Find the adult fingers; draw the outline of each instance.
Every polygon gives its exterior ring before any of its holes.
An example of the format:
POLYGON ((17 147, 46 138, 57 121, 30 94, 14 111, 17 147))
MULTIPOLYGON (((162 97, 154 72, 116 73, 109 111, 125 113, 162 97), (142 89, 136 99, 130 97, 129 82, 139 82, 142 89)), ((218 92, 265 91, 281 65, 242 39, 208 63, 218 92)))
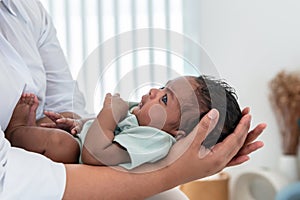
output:
POLYGON ((242 111, 242 114, 243 116, 250 113, 250 108, 249 107, 245 107, 242 111))
POLYGON ((245 144, 248 144, 252 142, 260 136, 261 134, 267 126, 265 123, 260 123, 262 124, 257 125, 254 129, 249 132, 246 139, 245 144))
POLYGON ((249 160, 250 159, 248 155, 242 155, 244 156, 239 156, 235 157, 228 163, 226 167, 234 166, 239 165, 249 160))
POLYGON ((257 141, 255 142, 254 142, 245 146, 242 147, 238 153, 237 156, 248 155, 253 152, 264 146, 264 143, 261 141, 257 141))
POLYGON ((232 134, 231 134, 222 142, 217 144, 211 149, 213 153, 217 153, 216 152, 226 160, 228 159, 228 163, 235 156, 244 144, 250 126, 251 116, 252 115, 247 114, 242 117, 242 118, 232 134))
POLYGON ((232 166, 240 164, 248 160, 249 158, 249 156, 248 155, 264 146, 264 142, 260 141, 253 142, 263 131, 266 127, 266 124, 262 123, 258 125, 252 130, 248 133, 246 140, 243 146, 239 151, 235 157, 229 162, 227 166, 232 166))
POLYGON ((232 166, 238 165, 249 160, 249 154, 250 154, 255 151, 263 147, 264 145, 264 143, 260 141, 256 141, 256 142, 250 144, 242 148, 238 154, 238 155, 233 158, 227 165, 227 167, 232 166))

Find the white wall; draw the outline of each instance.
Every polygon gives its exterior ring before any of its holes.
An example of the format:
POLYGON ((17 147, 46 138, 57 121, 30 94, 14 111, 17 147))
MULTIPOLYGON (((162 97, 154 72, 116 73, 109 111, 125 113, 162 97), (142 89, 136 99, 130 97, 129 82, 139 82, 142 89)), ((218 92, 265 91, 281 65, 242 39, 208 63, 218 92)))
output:
POLYGON ((188 17, 190 24, 186 24, 186 29, 190 30, 190 36, 198 41, 206 50, 212 60, 215 64, 222 78, 224 78, 236 89, 241 107, 250 106, 253 117, 252 128, 256 124, 262 122, 266 122, 268 126, 264 133, 259 139, 264 141, 265 147, 261 150, 251 155, 251 160, 245 164, 227 170, 233 174, 255 166, 260 166, 277 169, 278 157, 281 153, 280 138, 279 132, 268 98, 269 91, 268 82, 275 76, 277 72, 283 69, 290 70, 300 70, 300 0, 235 0, 192 0, 186 1, 185 12, 194 13, 194 17, 188 17))

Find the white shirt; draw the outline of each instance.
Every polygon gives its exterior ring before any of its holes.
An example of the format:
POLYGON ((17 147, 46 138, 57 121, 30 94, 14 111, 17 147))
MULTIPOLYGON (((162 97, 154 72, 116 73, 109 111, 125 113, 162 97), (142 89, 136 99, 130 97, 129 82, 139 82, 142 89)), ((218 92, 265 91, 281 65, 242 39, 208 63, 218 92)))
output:
MULTIPOLYGON (((44 156, 17 148, 13 148, 5 138, 3 132, 6 128, 9 122, 14 109, 21 95, 24 91, 35 93, 39 99, 40 107, 37 113, 40 118, 43 109, 61 111, 72 111, 72 104, 74 84, 63 55, 55 35, 55 31, 49 18, 39 2, 32 0, 0 0, 0 97, 1 95, 0 107, 0 199, 61 199, 64 191, 66 180, 66 172, 63 164, 54 162, 44 156)), ((78 104, 83 105, 82 99, 77 97, 73 99, 80 99, 78 104)))
POLYGON ((6 56, 18 61, 18 66, 14 69, 19 71, 20 78, 25 80, 26 86, 23 92, 31 92, 37 95, 39 100, 39 107, 37 111, 37 118, 42 117, 43 110, 50 110, 58 112, 68 111, 72 111, 80 114, 84 114, 84 108, 85 104, 82 96, 78 89, 75 81, 73 80, 63 53, 56 35, 56 31, 49 16, 39 1, 33 0, 0 0, 0 33, 4 38, 9 46, 6 50, 6 56))
POLYGON ((0 117, 0 199, 10 200, 21 199, 47 199, 51 200, 56 199, 61 199, 63 195, 66 181, 66 172, 63 164, 54 162, 47 158, 39 154, 33 153, 17 148, 11 147, 9 142, 5 139, 3 130, 5 130, 15 107, 25 87, 25 80, 20 78, 21 75, 17 69, 21 66, 22 63, 18 63, 18 58, 7 56, 8 52, 7 44, 2 36, 0 34, 0 92, 1 96, 0 107, 1 112, 0 117))

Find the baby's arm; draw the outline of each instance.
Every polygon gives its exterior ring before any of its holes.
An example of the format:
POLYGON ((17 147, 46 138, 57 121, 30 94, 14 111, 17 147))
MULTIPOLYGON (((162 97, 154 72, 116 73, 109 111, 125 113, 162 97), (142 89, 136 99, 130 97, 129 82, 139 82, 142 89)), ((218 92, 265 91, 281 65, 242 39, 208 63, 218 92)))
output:
POLYGON ((101 110, 96 119, 92 124, 87 133, 82 151, 82 159, 83 163, 87 164, 98 165, 115 165, 126 162, 130 162, 130 158, 127 151, 122 147, 118 144, 113 142, 114 136, 114 131, 118 123, 126 117, 128 110, 128 103, 121 99, 119 95, 112 95, 108 93, 105 98, 102 110, 101 110))
POLYGON ((52 123, 41 123, 40 125, 41 127, 54 128, 58 128, 69 132, 73 135, 75 135, 81 131, 84 124, 88 119, 89 121, 88 117, 87 119, 76 119, 65 117, 59 113, 48 111, 44 111, 45 116, 52 120, 52 123))

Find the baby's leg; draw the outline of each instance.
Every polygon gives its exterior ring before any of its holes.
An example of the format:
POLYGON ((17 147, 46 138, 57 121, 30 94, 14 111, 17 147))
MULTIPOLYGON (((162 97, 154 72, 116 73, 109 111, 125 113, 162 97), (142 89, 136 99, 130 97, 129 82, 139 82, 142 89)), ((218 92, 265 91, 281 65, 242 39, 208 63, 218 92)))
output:
POLYGON ((26 150, 42 154, 56 162, 71 163, 78 163, 78 161, 80 150, 78 143, 72 135, 65 131, 60 129, 50 128, 46 128, 34 126, 23 126, 25 127, 15 129, 10 139, 11 144, 12 146, 22 148, 26 150))
POLYGON ((10 122, 6 130, 6 132, 10 132, 16 128, 16 127, 21 126, 29 125, 31 126, 36 125, 36 112, 38 105, 38 100, 35 94, 29 94, 25 93, 27 94, 22 94, 22 95, 17 104, 12 115, 10 122))
POLYGON ((15 108, 10 123, 5 131, 5 135, 7 139, 11 142, 12 146, 19 147, 31 151, 42 154, 46 156, 55 161, 67 163, 77 163, 79 154, 79 146, 77 142, 72 135, 65 131, 58 129, 54 129, 38 127, 35 124, 35 114, 38 104, 36 96, 32 94, 23 94, 15 108))

